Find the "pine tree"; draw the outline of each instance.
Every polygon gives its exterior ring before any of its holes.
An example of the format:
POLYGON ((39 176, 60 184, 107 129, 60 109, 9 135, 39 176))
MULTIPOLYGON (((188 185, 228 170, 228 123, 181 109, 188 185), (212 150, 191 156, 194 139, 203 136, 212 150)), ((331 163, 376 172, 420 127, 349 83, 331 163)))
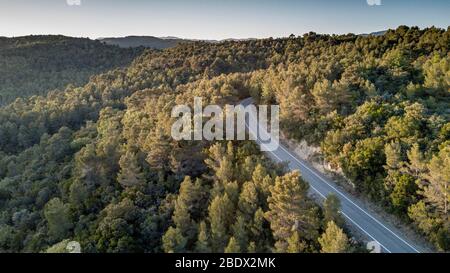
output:
POLYGON ((216 169, 215 174, 218 180, 224 183, 232 181, 234 176, 234 168, 232 160, 227 157, 223 157, 218 168, 216 169))
POLYGON ((125 154, 121 156, 119 162, 120 168, 120 172, 118 175, 117 181, 124 187, 141 186, 145 184, 145 177, 139 165, 138 164, 138 160, 136 154, 132 152, 127 150, 125 154))
POLYGON ((321 253, 346 253, 349 249, 349 241, 347 236, 342 229, 337 226, 333 221, 329 222, 325 231, 322 235, 318 240, 321 246, 321 253))
POLYGON ((418 178, 420 174, 424 172, 426 168, 426 163, 424 157, 424 156, 420 150, 419 146, 416 142, 407 154, 409 162, 409 168, 411 172, 411 173, 414 177, 418 178))
POLYGON ((424 195, 429 203, 433 204, 434 207, 440 212, 442 216, 448 220, 449 214, 450 192, 450 146, 443 146, 438 155, 434 156, 428 165, 428 173, 427 178, 429 182, 424 191, 424 195))
POLYGON ((238 206, 239 210, 245 218, 248 221, 252 219, 259 205, 258 194, 253 182, 245 182, 242 187, 242 189, 239 198, 238 206))
POLYGON ((184 180, 180 185, 180 191, 175 202, 175 207, 172 219, 177 229, 181 231, 182 235, 190 242, 196 238, 197 229, 195 221, 192 218, 193 215, 199 217, 202 213, 202 199, 204 195, 202 190, 201 181, 197 180, 195 184, 194 184, 189 176, 186 176, 184 180))
POLYGON ((418 187, 416 185, 414 177, 407 173, 403 174, 397 171, 390 171, 388 176, 385 180, 389 181, 389 185, 390 184, 394 185, 389 196, 392 204, 396 211, 400 216, 404 216, 405 213, 410 205, 416 202, 416 198, 415 198, 418 187))
POLYGON ((219 182, 224 183, 228 182, 233 181, 234 173, 234 161, 233 163, 234 155, 234 150, 232 144, 232 142, 228 142, 227 149, 225 149, 219 142, 211 146, 208 151, 208 157, 205 161, 206 165, 212 170, 215 175, 215 177, 219 182))
POLYGON ((171 227, 169 227, 169 228, 163 236, 162 239, 162 244, 163 250, 167 253, 182 253, 186 251, 185 247, 187 243, 187 239, 184 237, 179 229, 171 227))
POLYGON ((332 194, 325 199, 323 206, 323 212, 324 216, 323 221, 325 227, 329 221, 334 221, 338 226, 342 226, 344 223, 344 221, 339 211, 341 206, 341 205, 340 201, 336 195, 332 194))
POLYGON ((188 240, 193 239, 195 235, 196 230, 195 227, 195 223, 191 218, 189 211, 189 210, 185 205, 185 204, 180 202, 176 202, 175 204, 175 208, 174 213, 172 218, 178 231, 188 240))
POLYGON ((211 242, 213 251, 218 252, 222 252, 226 246, 229 239, 229 229, 231 225, 234 221, 234 207, 226 193, 222 196, 216 196, 210 205, 208 210, 209 214, 209 219, 211 227, 211 242))
POLYGON ((239 245, 234 237, 231 237, 227 246, 224 251, 226 253, 240 253, 241 251, 241 249, 239 245))
POLYGON ((255 169, 255 161, 252 157, 248 156, 247 156, 244 161, 241 165, 240 167, 239 178, 244 181, 248 181, 252 179, 252 175, 255 169))
POLYGON ((319 110, 323 113, 328 113, 336 111, 340 114, 350 112, 351 103, 354 99, 350 88, 348 79, 343 78, 338 82, 336 81, 332 83, 326 79, 321 82, 317 82, 311 92, 314 98, 319 110))
POLYGON ((258 164, 255 168, 255 169, 252 175, 252 180, 260 192, 264 195, 264 200, 265 198, 266 200, 270 193, 270 187, 271 187, 273 183, 272 179, 268 174, 266 169, 260 164, 258 164))
POLYGON ((385 145, 386 164, 389 169, 397 169, 401 167, 402 159, 402 151, 400 143, 397 140, 396 142, 392 142, 385 145))
POLYGON ((257 252, 256 243, 253 241, 252 240, 249 244, 247 249, 247 253, 255 253, 257 252))
POLYGON ((265 215, 270 224, 274 237, 277 241, 276 246, 278 252, 286 252, 288 246, 287 241, 295 231, 299 232, 302 239, 311 240, 315 240, 318 236, 318 232, 320 224, 317 207, 314 206, 307 196, 309 185, 300 178, 299 172, 291 172, 282 177, 276 177, 275 185, 271 190, 271 195, 268 200, 269 204, 269 210, 265 215))
POLYGON ((287 248, 287 253, 301 253, 305 252, 307 245, 303 242, 301 240, 298 232, 293 232, 292 236, 287 240, 288 247, 287 248))
POLYGON ((198 238, 195 247, 195 251, 198 253, 207 253, 211 252, 211 250, 209 240, 209 236, 206 224, 204 221, 202 221, 199 226, 198 238))
POLYGON ((144 147, 147 152, 147 161, 153 169, 164 172, 170 169, 170 160, 171 151, 170 138, 167 136, 162 128, 156 127, 157 129, 153 130, 149 135, 144 143, 144 147))
POLYGON ((421 200, 415 204, 411 205, 408 209, 408 216, 415 222, 419 229, 425 233, 426 235, 430 235, 436 227, 440 224, 442 220, 437 219, 434 214, 431 210, 426 204, 424 200, 421 200))
POLYGON ((69 230, 71 229, 73 225, 70 216, 69 206, 65 204, 58 198, 53 198, 45 205, 44 212, 45 219, 47 220, 49 233, 50 237, 54 240, 61 240, 65 238, 68 234, 69 230))
MULTIPOLYGON (((196 219, 200 218, 204 204, 203 204, 205 197, 205 193, 202 184, 202 180, 198 179, 193 183, 191 177, 186 176, 183 181, 180 185, 180 189, 175 204, 175 211, 179 207, 184 207, 191 216, 196 219)), ((174 219, 175 223, 177 221, 174 219)))
POLYGON ((235 223, 233 224, 232 229, 233 233, 233 237, 241 248, 241 249, 245 249, 246 245, 247 247, 248 239, 247 228, 248 222, 247 224, 243 216, 239 215, 238 215, 235 223))
POLYGON ((240 191, 238 182, 234 181, 235 182, 229 182, 225 184, 224 191, 226 193, 232 204, 236 204, 238 203, 240 191))

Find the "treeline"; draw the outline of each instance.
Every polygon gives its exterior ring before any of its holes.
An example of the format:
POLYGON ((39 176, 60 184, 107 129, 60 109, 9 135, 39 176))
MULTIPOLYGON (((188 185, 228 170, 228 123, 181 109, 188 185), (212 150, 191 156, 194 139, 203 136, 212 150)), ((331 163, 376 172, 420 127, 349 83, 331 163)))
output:
POLYGON ((17 98, 29 97, 35 95, 45 95, 52 90, 65 88, 69 84, 77 86, 86 84, 91 76, 117 68, 128 66, 132 60, 142 53, 143 48, 129 49, 124 49, 88 39, 76 38, 61 36, 23 36, 25 37, 9 38, 0 37, 0 105, 5 105, 12 102, 17 98))
POLYGON ((346 233, 338 212, 339 202, 332 196, 320 208, 306 196, 308 186, 297 173, 287 173, 285 167, 272 164, 252 143, 174 142, 170 136, 171 110, 175 104, 193 103, 194 96, 202 96, 205 103, 223 104, 236 102, 251 95, 260 101, 281 104, 282 127, 292 138, 305 139, 312 144, 321 145, 327 161, 342 169, 358 191, 371 197, 414 224, 442 250, 448 249, 448 154, 449 30, 401 27, 380 37, 362 37, 354 35, 332 36, 311 33, 298 37, 212 44, 200 42, 183 44, 163 51, 146 51, 128 67, 92 77, 86 85, 19 100, 0 109, 0 250, 7 252, 64 251, 67 241, 79 241, 85 252, 211 252, 341 252, 362 251, 346 233), (411 163, 418 157, 420 164, 411 163))

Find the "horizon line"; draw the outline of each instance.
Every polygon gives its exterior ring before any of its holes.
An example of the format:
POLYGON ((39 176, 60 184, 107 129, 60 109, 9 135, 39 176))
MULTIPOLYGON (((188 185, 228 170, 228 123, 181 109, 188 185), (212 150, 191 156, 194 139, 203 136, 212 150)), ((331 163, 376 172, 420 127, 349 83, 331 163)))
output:
MULTIPOLYGON (((350 32, 330 33, 323 32, 321 33, 311 30, 302 34, 297 34, 293 33, 282 36, 268 36, 240 37, 230 37, 218 39, 212 38, 193 38, 185 37, 174 35, 170 35, 160 36, 148 34, 125 34, 114 36, 109 35, 93 36, 85 36, 71 35, 59 33, 34 33, 23 35, 14 36, 10 36, 0 35, 0 37, 7 38, 16 38, 34 36, 62 36, 76 38, 88 38, 92 40, 97 40, 101 39, 114 38, 139 37, 152 37, 162 39, 176 39, 196 41, 223 41, 232 39, 243 40, 249 40, 253 39, 260 40, 273 38, 274 39, 278 39, 287 38, 292 35, 295 35, 295 37, 300 37, 312 32, 321 35, 347 35, 351 34, 358 35, 369 35, 375 33, 392 30, 394 30, 402 26, 406 26, 410 28, 417 27, 421 30, 429 28, 435 28, 445 30, 445 27, 441 27, 433 25, 425 27, 403 25, 399 25, 394 28, 388 28, 380 30, 370 31, 359 33, 350 32)), ((450 25, 446 27, 448 28, 450 27, 450 25)))

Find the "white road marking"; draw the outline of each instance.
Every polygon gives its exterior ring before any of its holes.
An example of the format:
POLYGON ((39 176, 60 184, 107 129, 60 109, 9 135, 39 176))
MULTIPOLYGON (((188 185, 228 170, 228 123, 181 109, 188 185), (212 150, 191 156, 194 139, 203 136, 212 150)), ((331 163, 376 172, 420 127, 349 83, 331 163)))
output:
POLYGON ((345 213, 341 211, 342 214, 356 226, 364 232, 368 236, 373 240, 376 242, 389 253, 393 253, 390 250, 379 242, 372 236, 366 231, 358 224, 346 214, 345 213))

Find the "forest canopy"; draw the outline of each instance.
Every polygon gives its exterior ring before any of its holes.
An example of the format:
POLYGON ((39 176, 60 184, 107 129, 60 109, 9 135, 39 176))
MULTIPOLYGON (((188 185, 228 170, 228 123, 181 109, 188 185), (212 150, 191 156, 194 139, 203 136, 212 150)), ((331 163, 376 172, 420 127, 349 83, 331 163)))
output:
MULTIPOLYGON (((320 147, 325 161, 343 172, 358 193, 367 197, 415 228, 440 250, 450 250, 449 188, 450 174, 450 52, 450 29, 402 27, 379 36, 305 34, 299 37, 214 43, 200 42, 185 43, 161 51, 145 50, 126 67, 92 76, 87 83, 71 79, 73 85, 52 92, 44 84, 41 95, 16 100, 0 108, 0 252, 62 252, 68 241, 79 241, 84 252, 324 252, 360 252, 362 248, 352 237, 338 211, 340 205, 332 196, 319 206, 307 195, 308 185, 298 172, 289 172, 284 164, 274 164, 251 142, 174 141, 170 136, 171 110, 175 104, 192 104, 195 96, 202 96, 205 102, 223 105, 251 96, 259 102, 280 104, 281 110, 281 127, 287 136, 320 147)), ((109 60, 125 60, 138 52, 122 51, 112 47, 109 60)), ((49 44, 58 44, 59 37, 45 37, 49 44)), ((2 74, 13 73, 15 66, 6 65, 2 74)), ((23 95, 36 92, 23 85, 23 95)), ((126 64, 112 61, 112 67, 126 64)))
POLYGON ((0 105, 4 105, 12 102, 17 98, 29 97, 35 95, 46 95, 50 90, 63 89, 69 84, 77 86, 86 84, 91 76, 117 68, 125 67, 142 52, 143 48, 129 49, 124 49, 88 39, 59 36, 26 36, 13 38, 0 37, 0 105))

